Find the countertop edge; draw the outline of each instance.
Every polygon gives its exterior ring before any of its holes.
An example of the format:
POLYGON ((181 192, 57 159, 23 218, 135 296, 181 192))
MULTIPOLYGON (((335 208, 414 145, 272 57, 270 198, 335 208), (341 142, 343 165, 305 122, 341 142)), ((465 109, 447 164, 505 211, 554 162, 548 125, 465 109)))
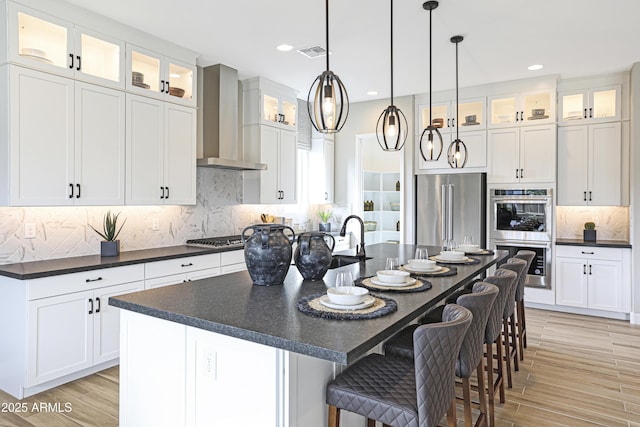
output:
POLYGON ((621 248, 627 248, 631 250, 632 246, 629 242, 621 240, 606 240, 586 241, 579 239, 556 239, 555 244, 559 246, 575 246, 598 247, 621 248))

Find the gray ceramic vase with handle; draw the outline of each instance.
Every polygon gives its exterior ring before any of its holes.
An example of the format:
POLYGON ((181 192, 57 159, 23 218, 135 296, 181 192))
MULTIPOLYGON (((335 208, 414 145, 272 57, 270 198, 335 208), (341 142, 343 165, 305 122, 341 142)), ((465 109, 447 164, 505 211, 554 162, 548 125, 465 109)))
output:
POLYGON ((272 285, 281 285, 284 281, 291 263, 292 255, 292 242, 295 237, 295 234, 292 228, 284 225, 264 224, 258 224, 246 227, 242 233, 242 241, 244 244, 244 252, 247 269, 255 285, 267 286, 272 285), (284 232, 285 228, 291 231, 291 238, 287 237, 284 232), (253 230, 253 234, 246 235, 249 230, 253 230))
POLYGON ((335 246, 335 239, 329 234, 318 232, 309 232, 307 233, 302 233, 298 235, 298 244, 294 253, 294 259, 296 267, 305 280, 321 280, 327 272, 332 260, 332 253, 335 246), (330 239, 330 244, 327 243, 327 239, 330 239))

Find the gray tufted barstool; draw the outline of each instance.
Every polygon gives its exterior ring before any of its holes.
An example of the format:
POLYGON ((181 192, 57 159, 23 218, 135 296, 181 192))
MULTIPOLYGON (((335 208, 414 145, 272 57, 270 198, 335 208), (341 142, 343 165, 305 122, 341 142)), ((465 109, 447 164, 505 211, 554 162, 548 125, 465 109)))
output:
POLYGON ((504 308, 508 301, 509 296, 513 293, 513 288, 517 286, 517 274, 513 271, 502 269, 497 269, 493 275, 484 279, 485 283, 490 283, 496 286, 500 290, 495 301, 488 319, 484 337, 485 351, 485 360, 487 372, 488 405, 489 421, 491 427, 495 426, 495 395, 499 392, 500 403, 505 403, 504 376, 504 364, 502 346, 501 333, 503 325, 503 316, 504 308), (494 370, 494 359, 493 344, 496 345, 496 355, 497 369, 494 370))
POLYGON ((518 277, 516 284, 513 288, 511 294, 508 298, 503 314, 503 342, 504 356, 506 364, 507 384, 509 388, 513 388, 512 371, 519 371, 519 363, 518 348, 516 334, 515 311, 515 294, 517 290, 518 282, 519 278, 522 274, 526 274, 526 268, 527 262, 521 259, 511 258, 499 268, 513 271, 518 277))
MULTIPOLYGON (((497 287, 488 283, 478 282, 473 285, 472 293, 462 295, 458 297, 457 304, 467 308, 473 313, 473 320, 462 344, 456 364, 455 375, 462 380, 461 384, 463 397, 462 401, 464 409, 466 427, 473 425, 472 416, 472 407, 470 379, 475 370, 477 376, 479 401, 477 407, 481 411, 475 424, 480 425, 486 423, 487 406, 485 397, 484 378, 483 343, 488 318, 499 291, 497 287)), ((402 331, 385 343, 384 347, 386 355, 399 358, 407 357, 407 350, 411 343, 407 338, 414 327, 413 325, 402 331)))
POLYGON ((519 250, 513 258, 523 259, 527 262, 527 266, 520 284, 519 283, 515 298, 516 304, 516 316, 519 348, 520 354, 520 360, 524 360, 524 350, 527 346, 526 333, 526 324, 525 311, 524 296, 526 277, 536 256, 536 252, 525 250, 519 250))
POLYGON ((457 355, 473 317, 470 311, 452 303, 443 312, 442 323, 417 327, 413 333, 414 353, 414 360, 392 358, 378 354, 370 354, 349 367, 328 384, 326 390, 326 401, 329 406, 329 427, 338 427, 341 408, 367 417, 369 425, 373 425, 372 419, 388 425, 407 427, 429 427, 436 426, 446 412, 449 425, 455 425, 454 377, 457 355))

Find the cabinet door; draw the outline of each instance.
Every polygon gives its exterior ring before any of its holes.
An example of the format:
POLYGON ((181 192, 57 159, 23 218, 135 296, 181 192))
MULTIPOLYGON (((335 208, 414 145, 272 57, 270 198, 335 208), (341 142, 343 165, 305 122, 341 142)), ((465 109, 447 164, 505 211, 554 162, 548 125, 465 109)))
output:
POLYGON ((13 66, 10 69, 10 141, 11 189, 10 204, 22 206, 52 206, 73 204, 69 185, 73 185, 74 168, 73 130, 74 116, 74 82, 69 79, 19 67, 13 66))
POLYGON ((518 95, 514 94, 507 95, 488 97, 489 115, 489 121, 488 123, 490 127, 506 127, 518 124, 519 116, 519 106, 518 95))
POLYGON ((308 169, 309 183, 308 181, 309 191, 309 203, 333 203, 333 166, 334 142, 323 138, 312 139, 312 148, 309 154, 308 169))
POLYGON ((557 169, 558 175, 558 190, 557 201, 558 205, 574 206, 587 205, 588 173, 588 128, 585 124, 581 126, 559 127, 558 132, 558 165, 557 169))
POLYGON ((41 299, 29 302, 29 325, 28 338, 29 342, 28 359, 27 386, 33 386, 90 367, 92 363, 93 329, 93 313, 89 313, 93 296, 93 291, 86 291, 61 296, 41 299))
POLYGON ((576 91, 570 91, 559 93, 559 113, 558 122, 567 122, 565 124, 580 124, 588 119, 588 94, 586 90, 580 90, 576 91))
POLYGON ((324 197, 325 203, 334 203, 334 158, 335 148, 334 141, 324 140, 324 176, 325 198, 324 197))
POLYGON ((278 149, 280 130, 267 126, 260 126, 260 132, 261 162, 268 164, 268 169, 260 172, 260 202, 265 203, 276 204, 280 203, 280 196, 278 182, 279 175, 278 164, 279 158, 278 149))
POLYGON ((520 129, 520 182, 556 182, 556 128, 554 125, 544 126, 528 127, 520 129))
POLYGON ((125 94, 121 91, 78 82, 75 91, 75 179, 76 189, 75 198, 76 204, 85 205, 124 205, 125 173, 125 94))
POLYGON ((109 37, 86 28, 76 26, 74 31, 75 37, 75 62, 74 67, 76 71, 75 78, 90 82, 122 89, 125 85, 124 79, 125 65, 125 43, 120 40, 109 37))
POLYGON ((134 282, 110 287, 97 290, 94 293, 94 305, 95 303, 93 326, 93 364, 97 364, 112 360, 119 356, 119 343, 120 335, 119 322, 120 310, 113 306, 109 305, 108 301, 109 297, 142 290, 144 289, 144 281, 134 282))
POLYGON ((166 74, 166 78, 169 82, 169 88, 165 98, 168 101, 191 106, 196 106, 195 88, 196 76, 196 67, 192 65, 187 64, 169 58, 167 61, 168 70, 166 74))
POLYGON ((589 117, 591 121, 598 121, 621 120, 621 85, 614 85, 610 86, 589 90, 589 100, 590 104, 589 111, 589 117))
POLYGON ((166 103, 164 118, 165 149, 164 164, 164 186, 168 188, 164 201, 165 204, 196 205, 196 113, 194 109, 166 103))
POLYGON ((69 56, 73 51, 73 25, 70 23, 15 3, 9 3, 8 8, 9 44, 8 42, 9 57, 12 62, 20 63, 30 67, 68 76, 73 76, 75 67, 71 68, 71 60, 69 56))
POLYGON ((135 205, 155 205, 162 204, 164 200, 163 182, 164 164, 164 149, 163 122, 164 104, 159 101, 139 96, 127 94, 126 147, 126 204, 135 205))
POLYGON ((163 99, 166 87, 164 79, 163 70, 162 57, 156 53, 127 43, 126 48, 126 89, 133 92, 143 95, 163 99))
MULTIPOLYGON (((431 119, 435 126, 438 126, 441 133, 447 133, 454 129, 456 124, 452 123, 452 118, 455 117, 455 110, 452 110, 452 105, 450 101, 444 101, 446 102, 433 103, 431 107, 431 119)), ((430 109, 428 104, 419 106, 419 127, 418 132, 421 133, 429 125, 430 109)))
POLYGON ((296 132, 284 131, 280 131, 279 158, 279 188, 281 192, 281 196, 280 203, 295 203, 297 199, 296 190, 296 176, 297 154, 297 147, 296 132))
POLYGON ((539 125, 551 122, 555 122, 555 91, 544 90, 540 91, 537 91, 525 93, 522 95, 519 125, 539 125))
POLYGON ((507 183, 518 182, 519 174, 519 129, 515 128, 508 128, 499 130, 491 130, 488 132, 489 162, 489 172, 487 178, 489 182, 500 183, 507 183))
MULTIPOLYGON (((467 163, 465 168, 486 168, 487 164, 487 140, 485 131, 480 131, 476 132, 462 132, 459 134, 460 138, 465 144, 467 148, 467 163)), ((455 139, 455 134, 452 134, 452 138, 455 139)))
POLYGON ((587 261, 583 259, 575 258, 556 257, 556 304, 561 305, 587 308, 588 304, 587 287, 587 261))
POLYGON ((589 156, 588 167, 589 171, 588 182, 588 199, 590 205, 605 206, 620 206, 622 202, 622 161, 621 128, 621 122, 597 124, 589 125, 589 156))
POLYGON ((590 260, 588 263, 588 278, 589 282, 588 295, 589 308, 602 310, 623 312, 623 292, 622 269, 622 263, 618 261, 590 260))

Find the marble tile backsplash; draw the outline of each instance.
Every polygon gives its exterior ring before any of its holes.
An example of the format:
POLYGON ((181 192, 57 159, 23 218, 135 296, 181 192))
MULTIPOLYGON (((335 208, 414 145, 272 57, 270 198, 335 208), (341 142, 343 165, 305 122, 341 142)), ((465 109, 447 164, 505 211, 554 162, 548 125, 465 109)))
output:
POLYGON ((596 223, 597 237, 600 240, 618 240, 629 241, 629 207, 575 207, 559 206, 556 210, 556 237, 570 239, 582 239, 583 235, 584 223, 591 221, 596 223))
POLYGON ((277 216, 292 218, 294 223, 304 224, 307 218, 312 218, 317 207, 293 205, 280 206, 242 205, 242 173, 217 169, 197 168, 197 198, 195 206, 44 207, 0 207, 0 264, 51 259, 96 254, 100 252, 100 238, 88 225, 101 229, 103 215, 109 209, 115 212, 122 212, 120 219, 127 219, 119 237, 122 251, 179 245, 192 238, 231 235, 237 235, 248 225, 259 222, 260 212, 267 212, 277 216), (24 223, 34 223, 36 227, 36 238, 24 239, 24 223), (153 219, 159 220, 159 231, 152 230, 153 219))

